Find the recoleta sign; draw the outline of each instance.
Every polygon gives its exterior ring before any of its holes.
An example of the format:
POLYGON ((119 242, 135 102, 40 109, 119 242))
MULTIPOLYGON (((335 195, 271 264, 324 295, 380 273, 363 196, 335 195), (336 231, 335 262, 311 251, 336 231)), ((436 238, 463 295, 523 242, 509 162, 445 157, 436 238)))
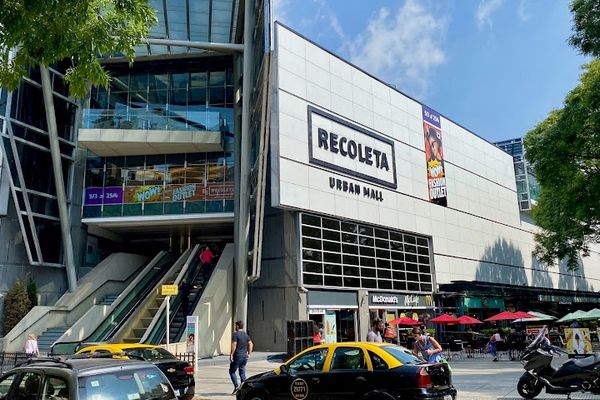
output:
POLYGON ((397 188, 394 142, 371 131, 316 108, 308 105, 309 162, 321 166, 383 186, 393 189, 397 188))

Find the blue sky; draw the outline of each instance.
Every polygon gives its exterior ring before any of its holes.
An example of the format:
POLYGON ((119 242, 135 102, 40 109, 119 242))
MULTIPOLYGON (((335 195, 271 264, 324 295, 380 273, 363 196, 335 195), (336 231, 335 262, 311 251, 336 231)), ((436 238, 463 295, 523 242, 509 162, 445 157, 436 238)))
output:
POLYGON ((495 141, 522 136, 544 118, 553 109, 561 106, 566 94, 577 85, 581 67, 587 60, 566 43, 571 29, 571 17, 567 0, 273 0, 275 18, 322 46, 348 60, 490 141, 495 141))

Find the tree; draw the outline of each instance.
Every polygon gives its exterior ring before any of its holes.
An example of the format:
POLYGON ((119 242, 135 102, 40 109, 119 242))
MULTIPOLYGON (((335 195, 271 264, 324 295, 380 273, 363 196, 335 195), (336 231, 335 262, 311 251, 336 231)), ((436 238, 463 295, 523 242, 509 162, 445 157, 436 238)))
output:
POLYGON ((525 138, 526 157, 533 166, 535 175, 540 184, 541 189, 539 201, 533 211, 533 216, 536 223, 542 230, 536 237, 536 254, 541 261, 551 265, 557 260, 566 259, 569 269, 578 268, 578 254, 588 256, 590 243, 597 243, 600 238, 600 60, 595 60, 584 66, 579 85, 567 95, 562 109, 552 111, 547 118, 528 133, 525 138))
POLYGON ((579 48, 582 53, 588 55, 592 55, 596 57, 600 57, 600 0, 573 0, 570 7, 574 23, 572 36, 569 39, 569 43, 575 47, 579 48))
POLYGON ((57 129, 49 66, 67 60, 71 63, 66 72, 65 79, 69 85, 70 94, 77 97, 85 96, 90 84, 107 87, 109 83, 109 74, 103 69, 98 56, 103 55, 122 54, 132 62, 135 54, 135 46, 147 37, 151 25, 156 22, 155 13, 148 0, 11 0, 0 2, 0 86, 6 86, 11 90, 16 89, 22 78, 26 76, 28 66, 39 65, 47 126, 56 192, 63 248, 63 257, 69 290, 74 291, 77 283, 70 230, 70 224, 57 129))
POLYGON ((6 333, 10 332, 29 311, 31 308, 31 304, 29 300, 25 284, 18 279, 13 286, 8 291, 4 300, 4 314, 3 318, 4 322, 4 332, 6 333))
POLYGON ((100 63, 98 55, 123 54, 132 62, 135 54, 134 49, 148 34, 150 26, 156 22, 155 13, 148 0, 11 0, 0 2, 0 85, 14 90, 26 75, 27 67, 40 64, 46 67, 63 60, 71 60, 72 64, 67 71, 65 78, 70 85, 70 94, 79 97, 86 94, 89 80, 93 85, 108 86, 109 76, 100 63))

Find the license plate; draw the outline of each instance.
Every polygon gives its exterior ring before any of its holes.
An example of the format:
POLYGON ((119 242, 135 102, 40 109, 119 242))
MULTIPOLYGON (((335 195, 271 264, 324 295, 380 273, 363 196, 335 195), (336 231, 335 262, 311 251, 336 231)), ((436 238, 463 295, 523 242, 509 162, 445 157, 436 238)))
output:
MULTIPOLYGON (((177 389, 175 391, 174 389, 175 396, 179 397, 180 395, 180 391, 181 390, 177 389)), ((447 399, 445 396, 444 400, 451 400, 451 398, 447 399)))
POLYGON ((452 395, 444 395, 444 400, 453 400, 452 395))

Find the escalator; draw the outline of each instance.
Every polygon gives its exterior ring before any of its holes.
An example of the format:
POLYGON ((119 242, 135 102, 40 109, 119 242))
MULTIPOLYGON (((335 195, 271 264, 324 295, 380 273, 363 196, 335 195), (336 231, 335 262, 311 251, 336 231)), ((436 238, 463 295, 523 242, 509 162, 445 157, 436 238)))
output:
MULTIPOLYGON (((188 305, 186 310, 182 303, 182 298, 186 294, 180 291, 177 296, 172 297, 170 301, 170 317, 169 342, 173 343, 179 341, 184 333, 186 326, 186 316, 195 309, 201 297, 211 275, 218 260, 215 259, 212 266, 205 265, 201 267, 197 252, 204 246, 196 246, 198 250, 192 255, 191 261, 187 269, 182 271, 176 282, 178 285, 185 281, 189 283, 191 287, 188 294, 188 305)), ((141 341, 150 344, 161 344, 166 342, 166 307, 163 305, 157 314, 153 322, 151 323, 141 341)))
POLYGON ((55 355, 68 354, 72 354, 78 350, 83 342, 104 342, 110 340, 123 324, 127 322, 137 311, 149 294, 156 290, 158 285, 174 266, 175 256, 164 251, 160 251, 142 270, 139 276, 135 278, 112 305, 107 315, 99 326, 85 339, 81 341, 61 342, 55 343, 51 348, 51 354, 55 355))

